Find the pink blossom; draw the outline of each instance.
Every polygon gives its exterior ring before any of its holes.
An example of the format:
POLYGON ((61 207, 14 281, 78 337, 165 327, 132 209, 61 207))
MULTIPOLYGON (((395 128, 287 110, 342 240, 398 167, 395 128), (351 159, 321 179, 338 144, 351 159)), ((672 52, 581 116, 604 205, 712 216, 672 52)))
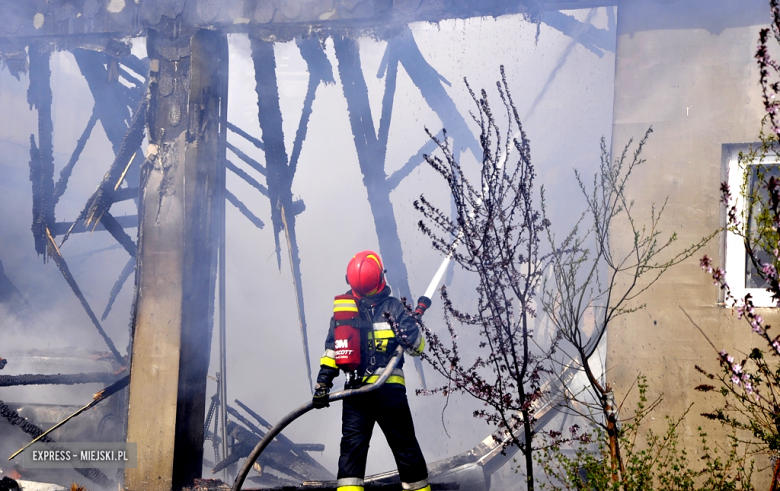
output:
POLYGON ((737 375, 733 375, 731 379, 732 383, 736 384, 734 385, 739 385, 740 383, 740 379, 737 375))

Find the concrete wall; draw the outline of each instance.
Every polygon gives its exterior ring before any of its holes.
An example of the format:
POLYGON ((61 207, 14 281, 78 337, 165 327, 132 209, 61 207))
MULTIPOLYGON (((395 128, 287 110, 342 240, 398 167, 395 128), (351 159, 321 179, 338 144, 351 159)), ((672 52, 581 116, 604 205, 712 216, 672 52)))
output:
MULTIPOLYGON (((720 225, 719 184, 724 178, 723 145, 757 141, 763 109, 754 54, 760 28, 769 25, 768 1, 673 1, 625 0, 619 6, 612 152, 618 155, 630 138, 639 139, 650 125, 654 130, 643 154, 647 161, 633 177, 629 193, 636 202, 636 217, 647 223, 652 203, 659 205, 669 197, 661 229, 668 235, 676 231, 678 251, 713 232, 720 225)), ((718 372, 717 354, 687 318, 683 310, 707 333, 717 348, 734 353, 760 341, 730 310, 717 306, 718 290, 697 264, 703 253, 720 260, 722 236, 680 265, 669 270, 638 302, 646 302, 647 308, 624 317, 608 330, 608 376, 619 401, 640 372, 648 377, 651 398, 663 392, 664 401, 648 424, 659 432, 665 428, 664 415, 680 416, 690 404, 694 405, 681 432, 691 455, 699 449, 696 427, 705 426, 714 442, 724 431, 699 415, 716 407, 723 397, 696 392, 692 389, 707 380, 693 368, 697 364, 712 372, 718 372)), ((625 248, 631 240, 624 223, 612 230, 616 246, 625 248)), ((780 320, 774 311, 764 315, 772 325, 780 320)))

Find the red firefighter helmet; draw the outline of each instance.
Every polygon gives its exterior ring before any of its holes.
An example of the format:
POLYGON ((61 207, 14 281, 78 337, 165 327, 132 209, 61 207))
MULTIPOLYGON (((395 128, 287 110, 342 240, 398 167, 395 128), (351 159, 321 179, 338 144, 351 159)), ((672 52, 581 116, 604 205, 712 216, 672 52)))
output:
POLYGON ((358 297, 371 296, 383 290, 386 284, 384 276, 385 271, 380 257, 377 253, 369 250, 357 253, 348 264, 346 277, 347 281, 352 289, 354 295, 358 297))

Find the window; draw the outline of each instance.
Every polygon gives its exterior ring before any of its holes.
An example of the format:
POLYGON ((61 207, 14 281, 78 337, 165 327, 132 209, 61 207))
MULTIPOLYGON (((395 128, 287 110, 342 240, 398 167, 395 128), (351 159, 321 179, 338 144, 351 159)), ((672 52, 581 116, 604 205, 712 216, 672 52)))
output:
MULTIPOLYGON (((739 153, 748 153, 751 147, 761 148, 760 142, 750 145, 724 145, 724 159, 727 163, 728 183, 738 211, 740 221, 746 223, 748 230, 754 231, 756 227, 756 214, 760 212, 759 208, 748 209, 742 190, 746 190, 750 196, 754 192, 766 199, 766 190, 760 187, 759 173, 767 180, 772 176, 780 177, 780 166, 776 155, 767 156, 763 161, 756 159, 751 162, 740 162, 739 153)), ((743 298, 747 293, 751 294, 755 307, 774 307, 770 293, 766 291, 766 285, 749 258, 744 246, 743 238, 728 231, 725 243, 725 260, 726 280, 735 298, 743 298)), ((755 255, 763 262, 768 261, 770 256, 762 250, 755 255)))

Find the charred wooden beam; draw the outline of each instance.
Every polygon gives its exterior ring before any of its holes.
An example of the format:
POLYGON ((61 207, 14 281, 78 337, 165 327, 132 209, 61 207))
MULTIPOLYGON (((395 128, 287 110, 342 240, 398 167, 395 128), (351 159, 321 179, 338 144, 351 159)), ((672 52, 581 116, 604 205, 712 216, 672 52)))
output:
POLYGON ((256 91, 258 96, 258 118, 265 146, 265 158, 268 171, 266 175, 271 205, 271 216, 275 243, 276 247, 278 267, 281 268, 281 262, 279 237, 282 227, 279 204, 285 181, 292 181, 289 175, 288 158, 285 148, 281 113, 276 75, 276 67, 273 43, 251 39, 252 56, 255 72, 256 91))
POLYGON ((458 148, 463 149, 468 148, 477 159, 481 159, 482 151, 480 146, 466 122, 463 116, 442 85, 443 78, 424 58, 415 40, 410 28, 406 27, 402 35, 390 42, 396 45, 398 59, 401 64, 429 106, 437 115, 451 137, 453 137, 458 148))
POLYGON ((264 176, 267 176, 267 171, 266 167, 261 164, 247 155, 239 149, 233 145, 226 141, 226 147, 230 150, 243 161, 258 172, 264 176))
MULTIPOLYGON (((102 222, 88 228, 83 221, 81 222, 56 222, 50 229, 53 235, 62 235, 69 231, 71 234, 98 231, 105 231, 106 229, 102 222)), ((126 216, 122 216, 114 217, 114 220, 123 228, 134 228, 138 226, 138 216, 134 215, 128 215, 126 216)))
POLYGON ((261 438, 266 434, 261 430, 254 424, 246 418, 239 412, 235 409, 228 405, 226 408, 228 413, 237 419, 240 423, 244 424, 247 428, 260 438, 261 438))
MULTIPOLYGON (((240 443, 232 445, 232 453, 220 462, 216 463, 212 469, 212 474, 215 474, 227 468, 242 458, 248 456, 252 448, 249 444, 244 444, 240 443)), ((257 461, 260 462, 262 457, 257 461)))
MULTIPOLYGON (((295 232, 295 215, 292 211, 293 205, 291 186, 296 168, 289 162, 285 148, 276 74, 276 65, 273 44, 252 37, 251 42, 252 56, 255 73, 256 90, 258 97, 258 119, 262 131, 266 158, 268 194, 271 204, 271 218, 277 254, 277 265, 281 268, 281 252, 279 234, 284 230, 287 241, 289 258, 294 284, 304 358, 309 387, 313 387, 308 341, 300 263, 295 232)), ((302 138, 305 134, 305 128, 308 121, 308 116, 305 108, 301 123, 303 127, 298 136, 302 138)))
POLYGON ((131 199, 138 199, 139 189, 138 187, 126 187, 115 190, 114 195, 114 203, 115 203, 131 199))
POLYGON ((128 234, 124 230, 121 224, 107 211, 103 212, 101 222, 105 228, 123 247, 127 251, 131 258, 136 258, 136 244, 128 234))
MULTIPOLYGON (((296 170, 303 142, 305 139, 317 88, 321 82, 334 83, 331 65, 318 39, 310 38, 305 40, 297 39, 300 51, 307 63, 310 75, 307 91, 299 124, 293 146, 292 154, 287 171, 289 179, 284 181, 289 188, 296 170)), ((307 360, 307 371, 309 379, 309 385, 312 387, 311 368, 308 364, 308 346, 299 252, 294 224, 295 217, 306 209, 301 199, 290 202, 291 193, 283 192, 278 200, 279 214, 287 241, 287 246, 294 283, 305 356, 307 360)))
POLYGON ((322 452, 326 449, 324 444, 295 444, 295 448, 296 452, 300 451, 313 452, 322 452))
POLYGON ((99 383, 107 384, 112 383, 120 378, 121 374, 108 373, 104 372, 96 372, 94 373, 62 374, 51 374, 47 375, 37 374, 5 375, 0 375, 0 387, 35 385, 69 385, 99 383))
POLYGON ((251 143, 257 148, 264 151, 264 145, 261 140, 250 135, 246 132, 232 123, 228 122, 227 125, 228 129, 229 129, 245 139, 251 143))
POLYGON ((442 85, 442 81, 449 85, 427 61, 418 47, 411 30, 407 27, 400 36, 392 41, 398 48, 398 59, 428 105, 436 114, 447 129, 447 133, 454 138, 457 146, 462 150, 468 148, 476 158, 482 158, 482 150, 462 115, 442 85))
POLYGON ((104 36, 81 36, 76 34, 69 36, 62 36, 52 37, 34 36, 32 37, 42 39, 48 43, 52 50, 63 51, 85 50, 113 57, 122 57, 131 56, 132 44, 126 38, 122 39, 118 37, 104 36))
MULTIPOLYGON (((34 438, 36 438, 41 435, 44 431, 26 419, 21 417, 19 414, 8 406, 2 401, 0 401, 0 413, 11 425, 19 427, 23 431, 34 438)), ((55 442, 49 436, 44 436, 41 441, 49 443, 55 442)))
MULTIPOLYGON (((87 82, 95 103, 95 111, 116 155, 120 150, 132 118, 131 109, 136 107, 144 91, 129 94, 116 75, 122 65, 128 67, 145 79, 147 79, 149 60, 140 60, 131 54, 129 44, 111 39, 104 49, 73 49, 73 54, 87 82), (111 72, 116 69, 116 74, 111 72), (137 97, 131 100, 127 98, 137 97)), ((132 187, 137 186, 140 178, 140 163, 144 161, 144 154, 138 147, 135 151, 136 155, 127 171, 125 179, 132 187)))
POLYGON ((111 80, 107 69, 105 65, 110 62, 109 58, 105 53, 84 49, 74 49, 73 53, 82 74, 86 80, 93 97, 95 105, 94 110, 98 117, 106 135, 112 145, 115 155, 119 151, 123 138, 126 133, 132 116, 128 105, 134 108, 138 101, 128 102, 122 89, 122 84, 117 80, 111 80))
MULTIPOLYGON (((271 424, 257 413, 236 398, 235 403, 254 418, 263 426, 268 429, 272 428, 271 424)), ((287 441, 290 445, 294 445, 292 442, 281 434, 276 438, 282 441, 287 441)))
MULTIPOLYGON (((120 186, 144 137, 144 129, 148 100, 142 99, 133 114, 131 122, 117 152, 113 162, 95 191, 88 200, 72 227, 83 220, 86 226, 99 223, 114 202, 114 193, 120 186)), ((122 229, 106 225, 106 229, 124 246, 122 234, 116 235, 112 232, 122 229)), ((62 243, 68 238, 70 232, 69 230, 63 238, 62 243)))
POLYGON ((317 89, 321 83, 335 84, 332 71, 332 67, 318 38, 299 39, 296 41, 302 56, 308 65, 309 79, 301 116, 296 134, 290 159, 290 174, 295 174, 303 142, 306 138, 307 130, 317 89))
POLYGON ((264 222, 259 218, 252 213, 244 203, 239 200, 236 196, 229 191, 225 190, 224 192, 226 200, 236 207, 244 216, 258 228, 262 229, 264 226, 264 222))
POLYGON ((311 37, 302 37, 296 38, 296 42, 302 57, 307 65, 308 72, 318 80, 328 85, 335 83, 332 66, 323 48, 322 44, 318 38, 309 36, 311 37))
POLYGON ((30 135, 30 181, 32 182, 33 216, 32 230, 36 252, 46 261, 46 233, 47 227, 55 222, 54 213, 54 170, 52 137, 53 133, 53 126, 51 110, 52 105, 51 74, 49 65, 50 57, 50 52, 39 43, 32 43, 29 48, 30 64, 30 83, 27 94, 28 103, 38 111, 38 145, 34 135, 30 135))
POLYGON ((136 37, 143 34, 144 29, 156 28, 168 18, 181 17, 191 25, 228 32, 247 32, 260 31, 270 37, 285 41, 323 31, 338 30, 348 31, 362 30, 379 38, 391 37, 402 27, 412 22, 440 22, 444 20, 522 14, 530 21, 537 22, 543 8, 590 8, 603 5, 615 5, 617 0, 560 1, 520 0, 487 1, 483 0, 435 1, 427 0, 385 1, 363 0, 313 2, 302 0, 248 2, 241 0, 192 0, 185 2, 177 0, 157 0, 151 1, 105 3, 101 2, 8 2, 0 5, 4 21, 0 36, 4 38, 42 36, 55 39, 82 36, 110 35, 117 38, 136 37))
POLYGON ((114 284, 110 292, 108 302, 101 317, 101 321, 105 321, 111 309, 116 298, 130 275, 134 272, 136 264, 136 257, 134 254, 128 261, 121 272, 120 275, 114 284))
POLYGON ((177 19, 164 18, 155 29, 150 29, 147 41, 150 64, 148 133, 150 137, 149 153, 141 175, 136 312, 134 318, 127 440, 138 442, 138 468, 125 470, 125 489, 129 491, 158 491, 179 490, 200 475, 203 456, 206 380, 210 351, 207 341, 211 338, 215 284, 212 264, 216 259, 216 216, 220 129, 220 73, 225 36, 210 30, 189 30, 177 19), (155 414, 155 425, 149 425, 149 414, 155 414))
MULTIPOLYGON (((317 89, 321 82, 335 83, 330 63, 318 39, 314 38, 297 40, 298 47, 308 66, 309 76, 308 86, 287 172, 290 176, 286 186, 291 187, 292 179, 295 174, 303 143, 306 137, 308 126, 317 89)), ((294 284, 300 324, 303 338, 305 353, 308 360, 308 347, 302 281, 300 267, 299 250, 295 228, 295 217, 305 209, 301 200, 291 201, 291 194, 285 193, 281 195, 279 200, 280 216, 287 241, 287 246, 294 284)), ((311 367, 307 365, 309 373, 309 385, 312 386, 311 367)))
POLYGON ((256 189, 262 194, 267 197, 268 195, 268 189, 250 176, 249 174, 244 171, 228 160, 226 160, 225 164, 228 170, 230 170, 250 185, 256 189))
POLYGON ((308 385, 311 391, 314 392, 314 386, 308 346, 308 338, 303 291, 302 278, 300 264, 299 251, 295 226, 296 215, 293 210, 294 205, 291 194, 285 195, 279 202, 279 216, 281 220, 287 243, 288 259, 291 267, 300 328, 308 378, 308 385))
POLYGON ((98 119, 95 110, 93 109, 91 116, 81 136, 78 140, 75 148, 69 160, 60 173, 60 177, 55 186, 53 194, 55 205, 66 190, 69 179, 75 166, 98 119))
MULTIPOLYGON (((403 179, 409 176, 414 169, 418 167, 421 163, 425 162, 424 156, 433 153, 438 148, 434 139, 428 139, 420 148, 416 154, 409 158, 407 162, 387 178, 388 187, 393 190, 401 183, 403 179)), ((437 141, 443 139, 443 132, 440 131, 436 136, 437 141)))
MULTIPOLYGON (((376 150, 383 166, 386 159, 389 131, 393 108, 397 84, 397 79, 399 59, 398 47, 393 43, 388 43, 383 59, 385 82, 385 89, 382 101, 382 107, 377 137, 377 146, 376 150)), ((382 67, 377 75, 381 77, 382 67)))
POLYGON ((583 22, 571 15, 565 14, 556 9, 550 12, 545 12, 543 18, 543 22, 554 29, 569 37, 575 42, 581 45, 601 58, 605 51, 614 53, 616 49, 615 20, 612 9, 607 9, 607 29, 598 29, 587 20, 583 22))
POLYGON ((125 359, 119 353, 115 347, 113 342, 102 327, 71 273, 64 258, 61 253, 48 229, 46 229, 47 239, 47 252, 48 256, 52 257, 69 286, 80 302, 85 311, 100 335, 104 340, 115 359, 123 367, 126 363, 125 359))

